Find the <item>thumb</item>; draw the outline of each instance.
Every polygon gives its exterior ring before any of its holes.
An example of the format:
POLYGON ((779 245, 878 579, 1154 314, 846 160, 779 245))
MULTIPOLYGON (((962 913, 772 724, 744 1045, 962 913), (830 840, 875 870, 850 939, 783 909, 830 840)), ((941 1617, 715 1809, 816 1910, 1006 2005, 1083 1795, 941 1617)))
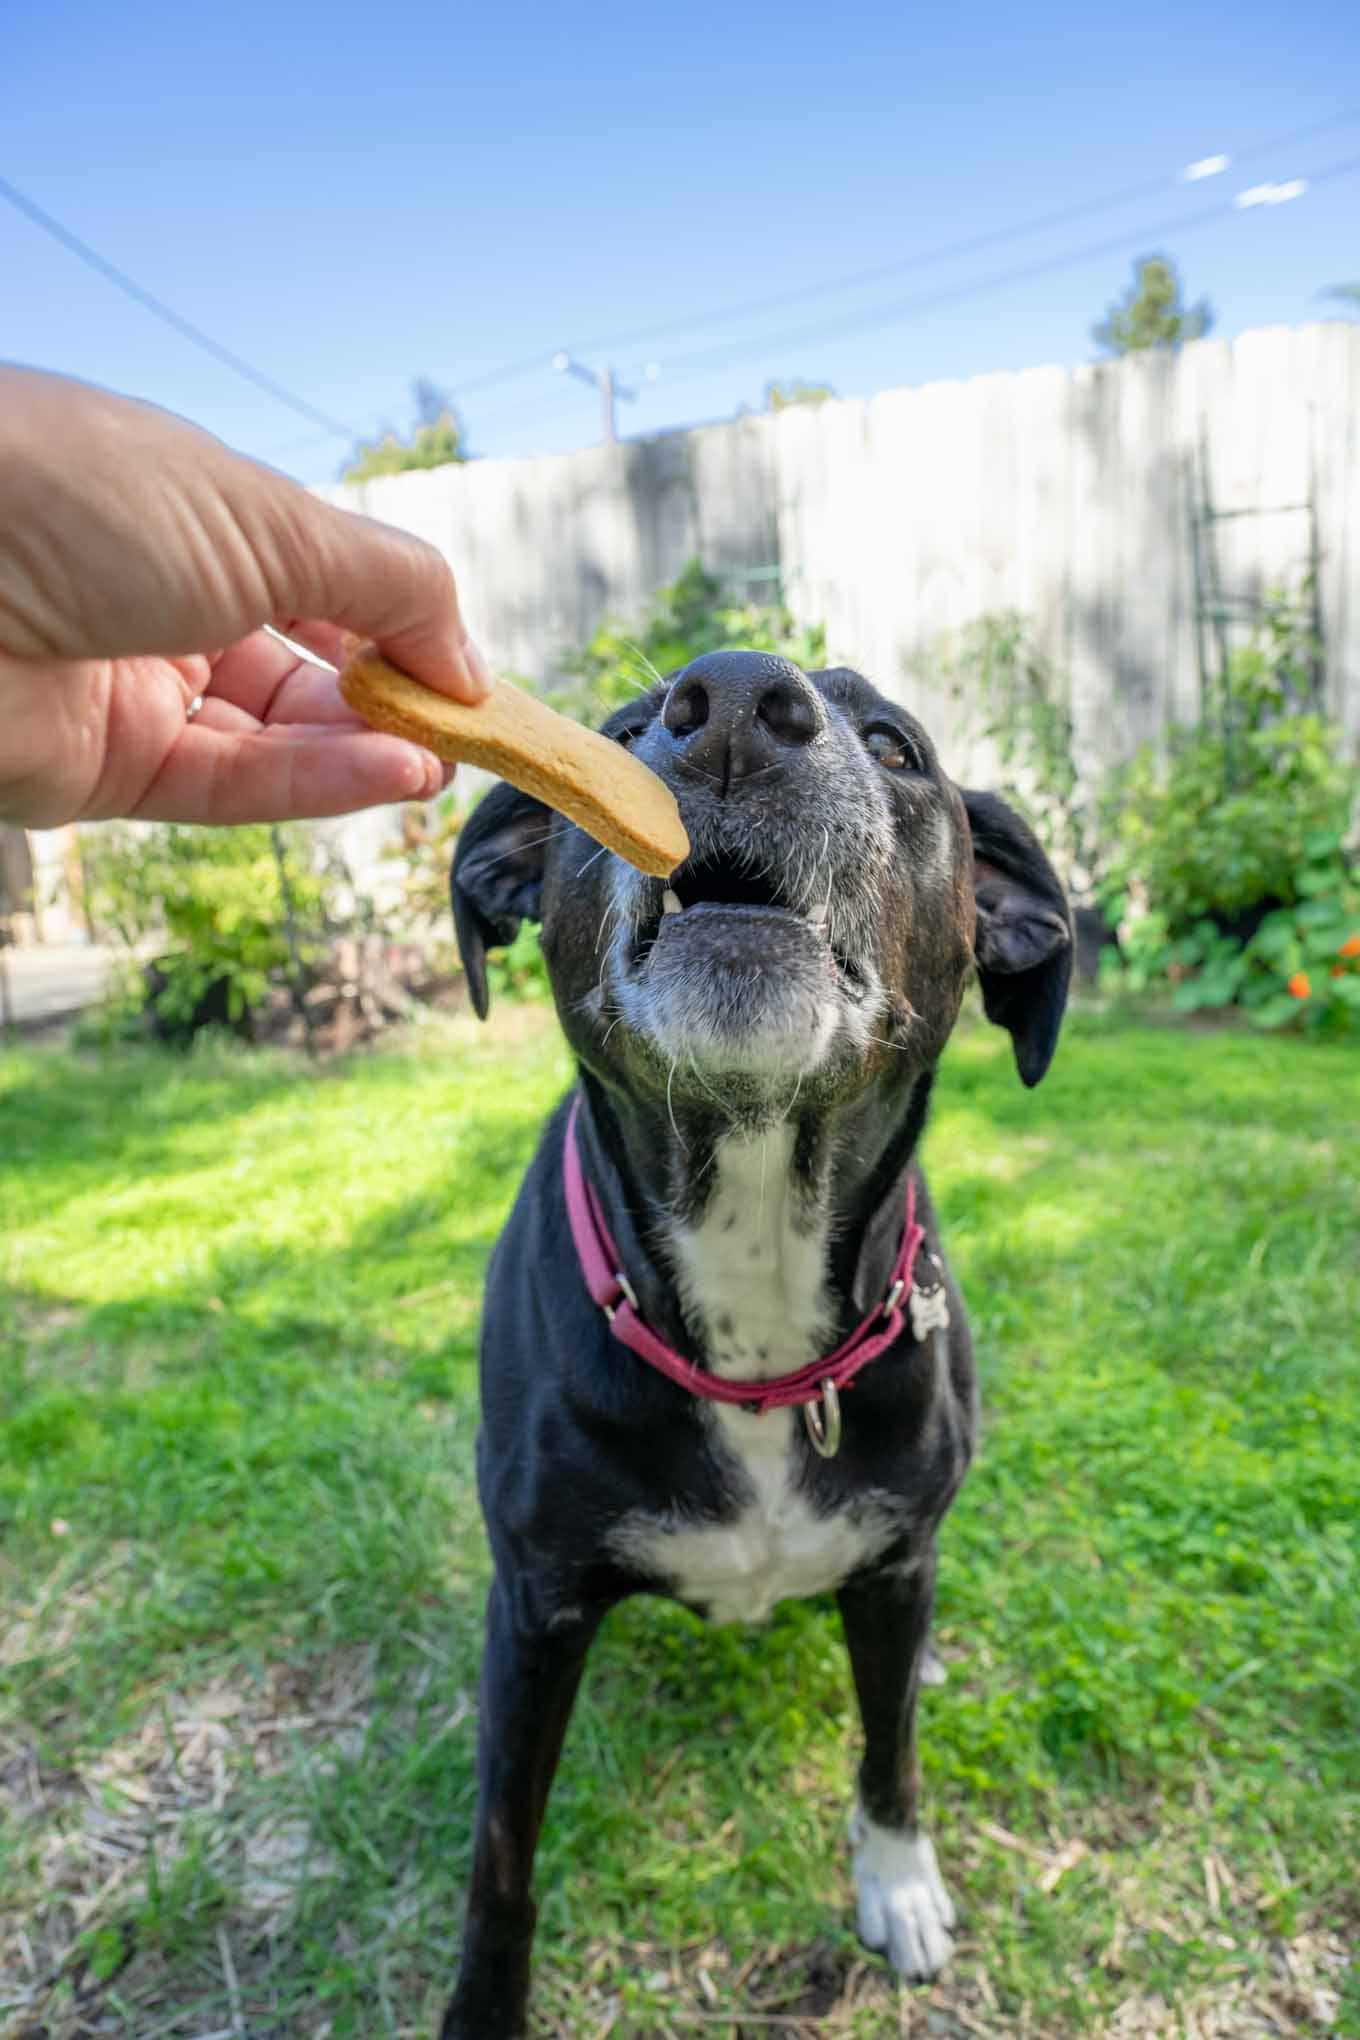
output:
POLYGON ((460 610, 454 576, 441 554, 426 542, 386 524, 325 504, 299 491, 308 508, 307 525, 292 549, 295 571, 282 595, 280 613, 322 617, 371 641, 395 665, 432 688, 473 704, 490 692, 491 675, 483 655, 470 638, 460 610))

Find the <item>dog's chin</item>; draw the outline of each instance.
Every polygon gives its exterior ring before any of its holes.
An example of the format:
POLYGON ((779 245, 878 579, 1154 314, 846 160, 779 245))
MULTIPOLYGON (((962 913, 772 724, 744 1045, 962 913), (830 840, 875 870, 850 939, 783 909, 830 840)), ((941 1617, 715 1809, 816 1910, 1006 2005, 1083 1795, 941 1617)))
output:
POLYGON ((623 1022, 669 1065, 692 1069, 709 1081, 731 1078, 778 1083, 813 1075, 848 1051, 855 1029, 848 1025, 860 1001, 822 930, 786 909, 704 904, 665 916, 650 947, 621 973, 614 991, 623 1022))

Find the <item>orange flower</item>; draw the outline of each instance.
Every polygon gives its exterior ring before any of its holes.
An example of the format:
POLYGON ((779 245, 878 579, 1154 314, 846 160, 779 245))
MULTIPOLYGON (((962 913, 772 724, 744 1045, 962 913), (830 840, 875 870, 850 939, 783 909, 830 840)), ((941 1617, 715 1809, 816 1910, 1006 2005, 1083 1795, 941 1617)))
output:
POLYGON ((1343 957, 1360 957, 1360 933, 1353 933, 1342 945, 1338 953, 1343 957))
POLYGON ((1297 999, 1303 1000, 1311 997, 1311 986, 1310 981, 1306 973, 1301 971, 1294 974, 1289 981, 1287 988, 1290 995, 1297 999))

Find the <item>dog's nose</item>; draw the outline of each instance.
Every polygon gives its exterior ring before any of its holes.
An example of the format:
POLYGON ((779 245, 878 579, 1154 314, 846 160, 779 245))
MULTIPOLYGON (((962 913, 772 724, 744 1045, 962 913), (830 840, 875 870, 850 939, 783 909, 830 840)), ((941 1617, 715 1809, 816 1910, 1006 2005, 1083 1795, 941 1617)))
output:
POLYGON ((675 742, 681 764, 694 774, 717 780, 723 785, 787 762, 822 733, 828 724, 825 709, 815 688, 794 664, 770 654, 737 651, 706 654, 692 662, 672 683, 661 720, 675 742))

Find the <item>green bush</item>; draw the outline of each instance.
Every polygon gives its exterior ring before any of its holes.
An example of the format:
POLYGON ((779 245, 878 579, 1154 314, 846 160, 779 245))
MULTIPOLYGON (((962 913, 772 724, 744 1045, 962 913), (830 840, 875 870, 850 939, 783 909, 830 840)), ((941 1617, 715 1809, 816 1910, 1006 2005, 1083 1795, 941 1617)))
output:
POLYGON ((509 947, 488 953, 487 971, 490 994, 493 999, 546 1000, 551 996, 546 964, 541 949, 537 926, 525 922, 509 947))
POLYGON ((1120 780, 1108 883, 1117 894, 1137 891, 1177 935, 1205 917, 1227 922, 1264 903, 1291 904, 1297 896, 1298 878, 1312 858, 1308 845, 1321 831, 1341 842, 1355 790, 1355 774, 1341 759, 1339 734, 1316 714, 1297 714, 1243 733, 1229 754, 1221 733, 1204 727, 1176 733, 1164 766, 1144 751, 1120 780))
POLYGON ((149 1005, 170 1033, 191 1032, 208 1006, 232 1026, 246 1028, 279 973, 304 971, 315 961, 331 922, 336 873, 320 864, 301 830, 262 826, 221 829, 159 825, 143 832, 114 824, 85 834, 82 846, 89 912, 96 928, 117 936, 144 966, 131 980, 141 990, 124 996, 149 1005))
POLYGON ((1124 935, 1123 975, 1135 989, 1170 980, 1173 1008, 1181 1013, 1237 1005, 1259 1025, 1276 1028, 1296 1021, 1309 1029, 1346 1030, 1360 1027, 1360 885, 1341 857, 1339 837, 1320 830, 1305 845, 1305 863, 1291 875, 1292 904, 1270 910, 1246 939, 1207 917, 1194 921, 1178 936, 1172 936, 1165 913, 1152 912, 1132 920, 1124 935))
POLYGON ((390 431, 377 441, 360 443, 354 461, 344 470, 342 480, 351 483, 361 483, 381 477, 466 462, 461 425, 453 413, 447 409, 440 417, 414 427, 409 441, 403 441, 390 431))
POLYGON ((1344 757, 1341 734, 1308 704, 1316 690, 1318 646, 1298 621, 1300 606, 1276 597, 1253 641, 1230 657, 1219 699, 1198 726, 1174 729, 1164 761, 1145 749, 1113 782, 1108 802, 1111 842, 1103 894, 1109 911, 1124 921, 1124 955, 1134 984, 1170 981, 1178 1010, 1239 1005, 1266 1027, 1302 1018, 1310 1025, 1360 1025, 1360 991, 1351 942, 1360 927, 1360 895, 1346 845, 1360 774, 1344 757))
MULTIPOLYGON (((449 874, 459 835, 476 803, 461 805, 454 791, 432 804, 410 807, 404 812, 402 839, 385 854, 402 862, 402 914, 428 945, 439 966, 456 975, 460 970, 450 917, 449 874)), ((535 929, 526 923, 510 946, 488 952, 487 973, 492 1000, 548 998, 547 975, 535 929)))
POLYGON ((636 632, 630 632, 614 620, 603 623, 585 648, 566 662, 574 681, 552 695, 553 704, 583 721, 595 723, 662 678, 705 653, 732 647, 768 652, 786 657, 806 670, 825 664, 825 637, 821 629, 799 629, 783 604, 741 604, 724 601, 721 582, 693 559, 673 583, 659 590, 636 632))

